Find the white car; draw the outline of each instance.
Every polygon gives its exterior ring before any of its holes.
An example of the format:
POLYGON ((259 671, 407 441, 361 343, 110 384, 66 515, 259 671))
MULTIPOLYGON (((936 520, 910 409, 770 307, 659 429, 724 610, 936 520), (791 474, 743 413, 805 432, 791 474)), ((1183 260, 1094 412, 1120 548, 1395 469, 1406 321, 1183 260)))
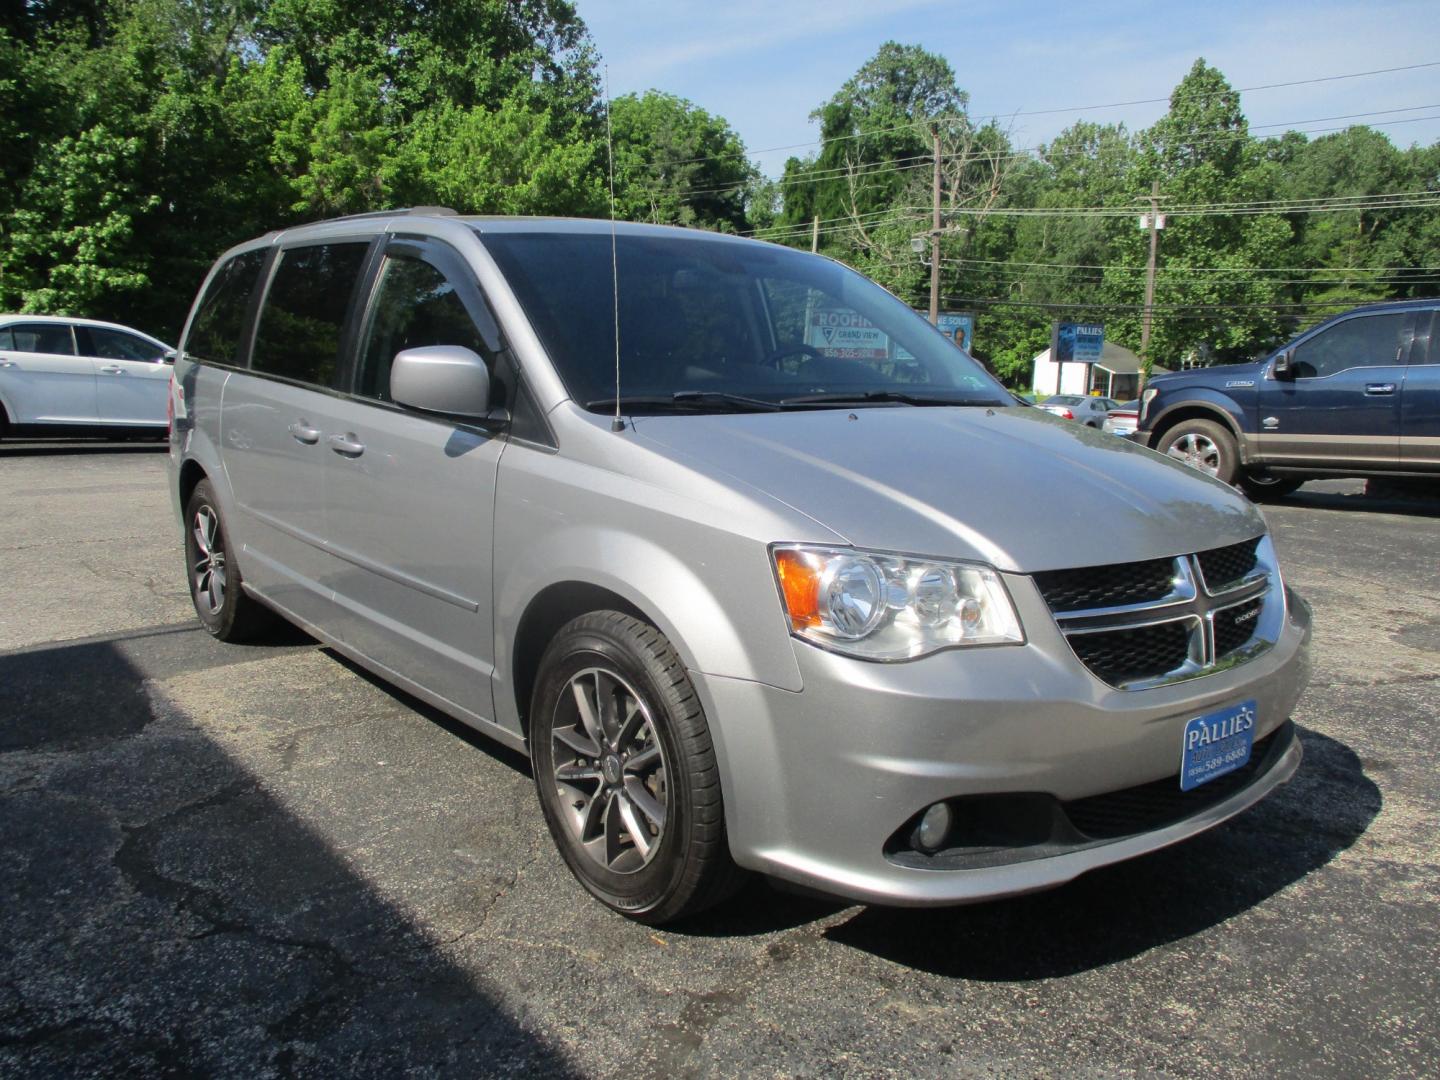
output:
POLYGON ((121 325, 85 319, 24 315, 0 315, 0 435, 116 430, 128 433, 161 435, 167 427, 168 387, 174 354, 172 348, 153 337, 121 325))
POLYGON ((1076 421, 1093 428, 1100 428, 1109 410, 1119 407, 1120 403, 1109 398, 1086 395, 1053 395, 1043 401, 1038 403, 1038 407, 1064 419, 1076 421))

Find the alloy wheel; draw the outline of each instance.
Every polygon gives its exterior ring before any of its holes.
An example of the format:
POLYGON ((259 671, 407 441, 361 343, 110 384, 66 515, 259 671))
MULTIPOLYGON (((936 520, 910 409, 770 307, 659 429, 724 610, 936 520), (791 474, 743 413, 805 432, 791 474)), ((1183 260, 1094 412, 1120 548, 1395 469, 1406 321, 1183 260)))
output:
POLYGON ((551 724, 554 775, 563 819, 579 845, 593 862, 614 873, 631 874, 648 865, 660 847, 667 818, 666 756, 654 726, 649 706, 630 684, 614 671, 591 667, 573 674, 559 697, 551 724))
POLYGON ((1195 432, 1188 432, 1172 442, 1166 451, 1169 456, 1178 460, 1211 476, 1217 476, 1220 470, 1221 460, 1221 451, 1214 441, 1203 434, 1195 432))
POLYGON ((216 512, 208 505, 201 505, 196 511, 192 527, 192 538, 195 545, 195 560, 192 569, 192 586, 197 602, 205 603, 211 616, 218 615, 224 606, 226 586, 226 557, 223 538, 216 512))

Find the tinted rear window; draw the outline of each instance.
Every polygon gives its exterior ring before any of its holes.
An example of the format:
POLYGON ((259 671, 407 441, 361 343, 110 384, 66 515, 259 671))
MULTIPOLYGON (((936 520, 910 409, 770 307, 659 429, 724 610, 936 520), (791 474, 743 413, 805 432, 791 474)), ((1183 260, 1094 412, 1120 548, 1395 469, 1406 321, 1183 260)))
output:
POLYGON ((10 330, 14 350, 46 354, 73 355, 75 351, 70 326, 63 323, 31 323, 11 325, 10 330))
POLYGON ((265 258, 265 250, 255 250, 232 257, 213 277, 191 325, 184 349, 191 359, 223 364, 236 364, 244 320, 259 270, 265 258))
POLYGON ((255 370, 318 385, 330 385, 339 362, 345 316, 369 245, 363 241, 298 247, 283 251, 269 288, 257 331, 251 366, 255 370))

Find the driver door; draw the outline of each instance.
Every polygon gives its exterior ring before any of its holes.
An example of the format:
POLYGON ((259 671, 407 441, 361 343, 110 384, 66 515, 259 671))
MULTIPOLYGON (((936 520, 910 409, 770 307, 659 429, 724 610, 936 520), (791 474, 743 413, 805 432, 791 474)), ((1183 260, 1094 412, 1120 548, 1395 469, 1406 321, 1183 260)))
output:
MULTIPOLYGON (((493 510, 497 469, 504 442, 497 428, 478 422, 413 411, 390 400, 389 371, 396 352, 435 344, 465 346, 485 358, 494 377, 498 332, 471 272, 458 253, 433 241, 390 240, 375 276, 361 332, 351 394, 336 402, 324 452, 327 535, 338 558, 332 579, 338 619, 336 634, 376 662, 478 719, 493 719, 491 681, 494 659, 492 599, 493 510)), ((503 389, 492 384, 492 401, 504 406, 503 389)))
POLYGON ((1400 400, 1405 371, 1404 356, 1413 326, 1413 313, 1359 314, 1327 327, 1298 344, 1292 351, 1290 376, 1277 377, 1270 368, 1259 391, 1259 431, 1256 439, 1260 460, 1269 465, 1368 470, 1397 467, 1400 453, 1400 400))

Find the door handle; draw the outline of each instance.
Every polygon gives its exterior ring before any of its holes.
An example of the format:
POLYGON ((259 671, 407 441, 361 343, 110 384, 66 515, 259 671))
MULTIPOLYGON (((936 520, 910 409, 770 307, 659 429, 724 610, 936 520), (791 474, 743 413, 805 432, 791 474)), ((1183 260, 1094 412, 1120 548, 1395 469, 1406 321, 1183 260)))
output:
POLYGON ((102 373, 114 375, 124 375, 125 373, 123 368, 116 366, 107 366, 99 369, 102 373))
POLYGON ((1365 394, 1369 396, 1381 396, 1393 394, 1396 388, 1396 383, 1368 383, 1365 387, 1365 394))
POLYGON ((305 421, 301 420, 291 424, 288 429, 289 433, 300 443, 310 445, 317 444, 322 433, 317 429, 309 426, 305 421))
POLYGON ((330 436, 328 441, 335 452, 344 456, 357 457, 364 453, 365 447, 363 443, 359 442, 354 433, 348 432, 344 434, 334 434, 330 436))
POLYGON ((15 361, 7 359, 0 359, 0 368, 13 368, 17 366, 15 361))

